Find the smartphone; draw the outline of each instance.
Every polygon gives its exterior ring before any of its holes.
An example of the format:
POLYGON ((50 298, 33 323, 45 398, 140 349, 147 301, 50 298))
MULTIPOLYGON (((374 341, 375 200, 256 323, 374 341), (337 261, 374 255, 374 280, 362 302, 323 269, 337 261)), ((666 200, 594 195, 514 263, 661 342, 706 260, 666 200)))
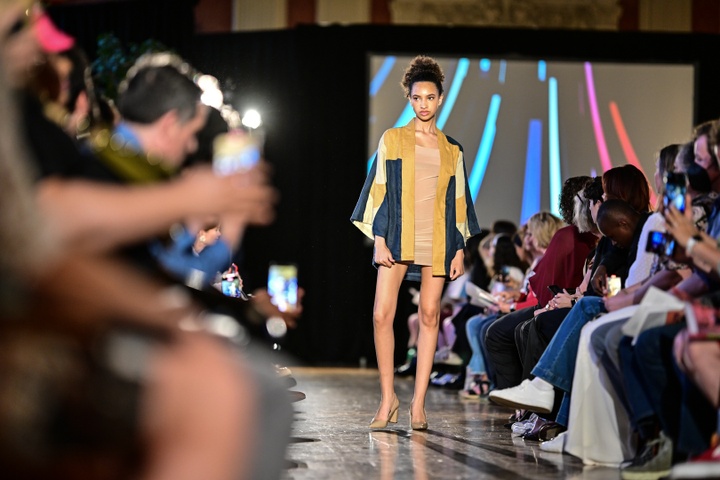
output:
POLYGON ((228 175, 234 173, 248 170, 255 166, 260 160, 261 156, 261 147, 259 138, 239 130, 229 132, 221 134, 216 137, 213 142, 213 167, 216 173, 220 175, 228 175))
POLYGON ((665 191, 663 202, 666 209, 671 205, 675 206, 679 212, 683 213, 685 211, 686 205, 687 178, 685 174, 679 173, 667 172, 664 177, 665 191))
POLYGON ((562 288, 556 285, 549 285, 547 288, 554 294, 552 295, 557 295, 557 294, 562 292, 563 290, 562 288))
POLYGON ((297 266, 293 264, 271 264, 268 271, 268 292, 271 297, 272 302, 282 312, 294 311, 297 307, 298 297, 298 291, 297 266))
POLYGON ((672 236, 666 232, 656 231, 649 231, 646 247, 646 251, 667 257, 672 257, 675 246, 675 242, 672 236))

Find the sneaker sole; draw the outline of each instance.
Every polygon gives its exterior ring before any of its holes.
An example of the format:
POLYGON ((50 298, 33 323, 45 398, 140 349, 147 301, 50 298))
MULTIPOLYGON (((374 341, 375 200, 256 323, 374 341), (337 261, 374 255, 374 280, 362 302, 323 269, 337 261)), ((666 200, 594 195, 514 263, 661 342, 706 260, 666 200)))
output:
POLYGON ((549 409, 545 407, 534 405, 525 404, 516 402, 506 399, 490 396, 488 397, 491 402, 501 406, 511 407, 517 409, 522 409, 531 411, 537 413, 547 414, 552 412, 552 408, 549 409))
POLYGON ((671 469, 659 471, 641 471, 633 472, 621 471, 621 478, 624 480, 657 480, 666 477, 670 475, 671 469))

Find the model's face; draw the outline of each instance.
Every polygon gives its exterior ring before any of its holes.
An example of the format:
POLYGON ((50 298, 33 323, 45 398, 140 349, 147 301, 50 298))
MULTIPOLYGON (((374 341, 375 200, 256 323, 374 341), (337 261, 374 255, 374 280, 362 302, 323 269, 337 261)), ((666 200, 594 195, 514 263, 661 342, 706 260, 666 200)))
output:
POLYGON ((442 102, 442 98, 435 83, 428 81, 421 81, 413 83, 409 98, 410 103, 417 118, 423 121, 429 121, 435 117, 438 109, 442 102))

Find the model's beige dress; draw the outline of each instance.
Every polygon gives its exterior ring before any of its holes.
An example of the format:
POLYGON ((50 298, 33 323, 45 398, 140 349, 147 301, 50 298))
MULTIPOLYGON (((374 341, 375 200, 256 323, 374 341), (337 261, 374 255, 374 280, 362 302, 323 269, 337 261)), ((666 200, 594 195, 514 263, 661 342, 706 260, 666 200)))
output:
POLYGON ((416 145, 415 150, 415 253, 414 264, 428 266, 432 265, 433 216, 438 178, 440 166, 440 154, 439 149, 416 145))

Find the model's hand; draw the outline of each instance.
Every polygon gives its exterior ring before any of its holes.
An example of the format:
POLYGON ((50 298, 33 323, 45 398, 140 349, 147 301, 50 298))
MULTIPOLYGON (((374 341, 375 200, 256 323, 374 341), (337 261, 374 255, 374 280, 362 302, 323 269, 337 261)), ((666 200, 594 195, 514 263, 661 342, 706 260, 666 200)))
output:
POLYGON ((375 263, 385 267, 390 268, 396 263, 388 247, 387 246, 384 238, 379 236, 375 236, 374 261, 375 263))
POLYGON ((452 281, 458 278, 464 274, 464 250, 458 250, 455 256, 451 262, 450 269, 450 280, 452 281))

